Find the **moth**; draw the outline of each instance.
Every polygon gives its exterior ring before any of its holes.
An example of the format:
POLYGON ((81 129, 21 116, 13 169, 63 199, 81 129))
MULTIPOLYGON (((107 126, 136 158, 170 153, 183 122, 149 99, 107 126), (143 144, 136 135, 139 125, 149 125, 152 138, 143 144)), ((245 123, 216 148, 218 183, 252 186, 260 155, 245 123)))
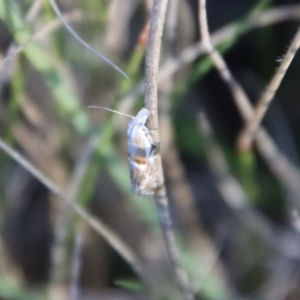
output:
POLYGON ((148 109, 142 108, 135 117, 103 107, 97 106, 89 106, 89 108, 100 108, 130 117, 132 119, 129 123, 127 129, 127 141, 128 159, 131 183, 133 193, 140 196, 147 195, 153 195, 157 187, 158 177, 156 165, 157 150, 157 146, 153 141, 148 129, 146 126, 146 122, 151 113, 148 109))
POLYGON ((127 140, 128 158, 130 173, 133 194, 142 195, 153 195, 157 186, 157 171, 155 162, 157 155, 157 146, 153 142, 152 138, 146 125, 147 120, 150 115, 150 111, 143 107, 134 118, 129 122, 127 130, 127 140))

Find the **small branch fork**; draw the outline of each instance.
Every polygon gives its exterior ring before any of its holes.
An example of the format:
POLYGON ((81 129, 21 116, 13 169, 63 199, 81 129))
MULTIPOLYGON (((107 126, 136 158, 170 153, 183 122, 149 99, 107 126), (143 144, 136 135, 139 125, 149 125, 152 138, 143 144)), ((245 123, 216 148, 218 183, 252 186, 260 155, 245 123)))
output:
MULTIPOLYGON (((292 209, 299 208, 298 197, 300 193, 300 188, 299 184, 300 180, 300 173, 297 167, 294 166, 278 148, 272 139, 264 129, 261 126, 257 131, 255 138, 257 149, 267 164, 269 168, 287 192, 289 201, 292 209)), ((243 119, 246 123, 250 121, 254 114, 254 110, 248 97, 242 87, 236 79, 231 73, 225 61, 212 44, 208 29, 206 9, 206 0, 199 0, 199 23, 202 40, 203 45, 207 52, 210 56, 220 76, 228 87, 232 95, 234 101, 243 119)))
MULTIPOLYGON (((245 27, 245 33, 254 29, 272 25, 287 21, 299 21, 300 17, 300 5, 286 5, 281 7, 267 10, 255 15, 245 27)), ((184 49, 176 58, 166 60, 160 67, 158 77, 159 83, 171 76, 183 67, 192 63, 202 54, 208 52, 204 49, 202 41, 198 41, 184 49)), ((214 46, 222 44, 236 35, 236 31, 239 25, 239 22, 234 22, 217 30, 211 34, 211 40, 214 46)), ((120 111, 128 111, 135 101, 133 100, 144 92, 144 82, 140 82, 133 90, 120 101, 120 111)))
POLYGON ((211 41, 208 26, 207 16, 206 9, 206 0, 199 0, 199 23, 200 31, 202 39, 202 43, 207 52, 211 58, 220 76, 227 85, 231 92, 236 104, 244 119, 247 120, 252 116, 253 110, 251 106, 250 101, 248 97, 239 83, 232 75, 223 58, 214 46, 211 41))
POLYGON ((275 94, 279 87, 291 63, 299 48, 300 44, 300 28, 299 28, 288 50, 279 67, 273 77, 271 81, 262 94, 258 102, 252 117, 247 123, 241 133, 238 142, 238 147, 243 151, 249 151, 254 138, 257 131, 262 120, 265 115, 270 104, 273 99, 275 94))
MULTIPOLYGON (((154 0, 151 16, 150 30, 149 35, 146 54, 145 85, 145 106, 151 113, 147 123, 147 126, 151 134, 153 141, 156 145, 160 144, 158 128, 157 99, 157 93, 158 89, 157 85, 157 81, 161 43, 162 34, 166 16, 166 12, 168 0, 154 0)), ((184 299, 189 300, 195 299, 195 295, 191 287, 188 276, 181 263, 179 249, 177 244, 172 220, 170 212, 169 201, 166 192, 161 157, 159 153, 156 160, 156 164, 158 180, 158 187, 154 194, 154 198, 157 208, 161 227, 168 254, 178 282, 179 287, 183 295, 184 299)))

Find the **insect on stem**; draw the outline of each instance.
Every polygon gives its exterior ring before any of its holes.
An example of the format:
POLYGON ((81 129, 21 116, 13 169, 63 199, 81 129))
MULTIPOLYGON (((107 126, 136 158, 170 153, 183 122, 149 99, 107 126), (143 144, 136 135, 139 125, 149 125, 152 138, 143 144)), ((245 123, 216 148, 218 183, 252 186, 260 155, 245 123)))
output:
POLYGON ((146 125, 146 121, 150 115, 150 111, 146 108, 142 108, 135 117, 119 112, 115 110, 100 106, 88 106, 88 108, 96 108, 105 110, 126 116, 132 119, 128 124, 127 131, 127 140, 128 160, 130 172, 131 184, 133 193, 140 196, 153 195, 157 187, 157 172, 155 162, 157 155, 157 146, 153 143, 152 138, 146 125))

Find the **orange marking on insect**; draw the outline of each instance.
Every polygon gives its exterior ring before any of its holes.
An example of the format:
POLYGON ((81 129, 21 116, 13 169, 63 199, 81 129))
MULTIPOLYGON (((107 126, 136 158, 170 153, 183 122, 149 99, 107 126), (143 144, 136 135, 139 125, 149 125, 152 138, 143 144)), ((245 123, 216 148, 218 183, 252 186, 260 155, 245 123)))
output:
POLYGON ((138 156, 134 156, 136 157, 131 157, 133 161, 134 161, 138 164, 143 164, 144 166, 147 162, 147 159, 144 157, 138 156))
POLYGON ((157 186, 157 172, 155 162, 156 154, 155 147, 148 129, 145 124, 151 112, 146 108, 142 108, 134 118, 130 122, 128 125, 127 134, 128 158, 132 188, 133 192, 138 195, 153 195, 157 186))

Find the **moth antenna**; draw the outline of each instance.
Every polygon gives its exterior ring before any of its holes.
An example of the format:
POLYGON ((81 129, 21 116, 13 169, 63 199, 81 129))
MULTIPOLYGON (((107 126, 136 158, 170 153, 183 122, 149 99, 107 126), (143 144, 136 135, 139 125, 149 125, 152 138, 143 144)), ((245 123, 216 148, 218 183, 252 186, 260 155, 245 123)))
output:
POLYGON ((105 110, 116 113, 117 114, 121 115, 126 116, 133 119, 134 117, 125 113, 120 112, 115 110, 100 106, 89 106, 86 108, 96 108, 105 110))
POLYGON ((74 30, 65 19, 63 16, 56 3, 55 0, 50 0, 51 5, 57 16, 62 22, 67 30, 70 32, 73 37, 87 49, 91 51, 93 53, 98 57, 103 60, 109 65, 119 72, 120 73, 128 80, 129 80, 129 78, 126 73, 122 70, 116 65, 111 61, 103 55, 99 53, 95 50, 77 34, 74 30))

